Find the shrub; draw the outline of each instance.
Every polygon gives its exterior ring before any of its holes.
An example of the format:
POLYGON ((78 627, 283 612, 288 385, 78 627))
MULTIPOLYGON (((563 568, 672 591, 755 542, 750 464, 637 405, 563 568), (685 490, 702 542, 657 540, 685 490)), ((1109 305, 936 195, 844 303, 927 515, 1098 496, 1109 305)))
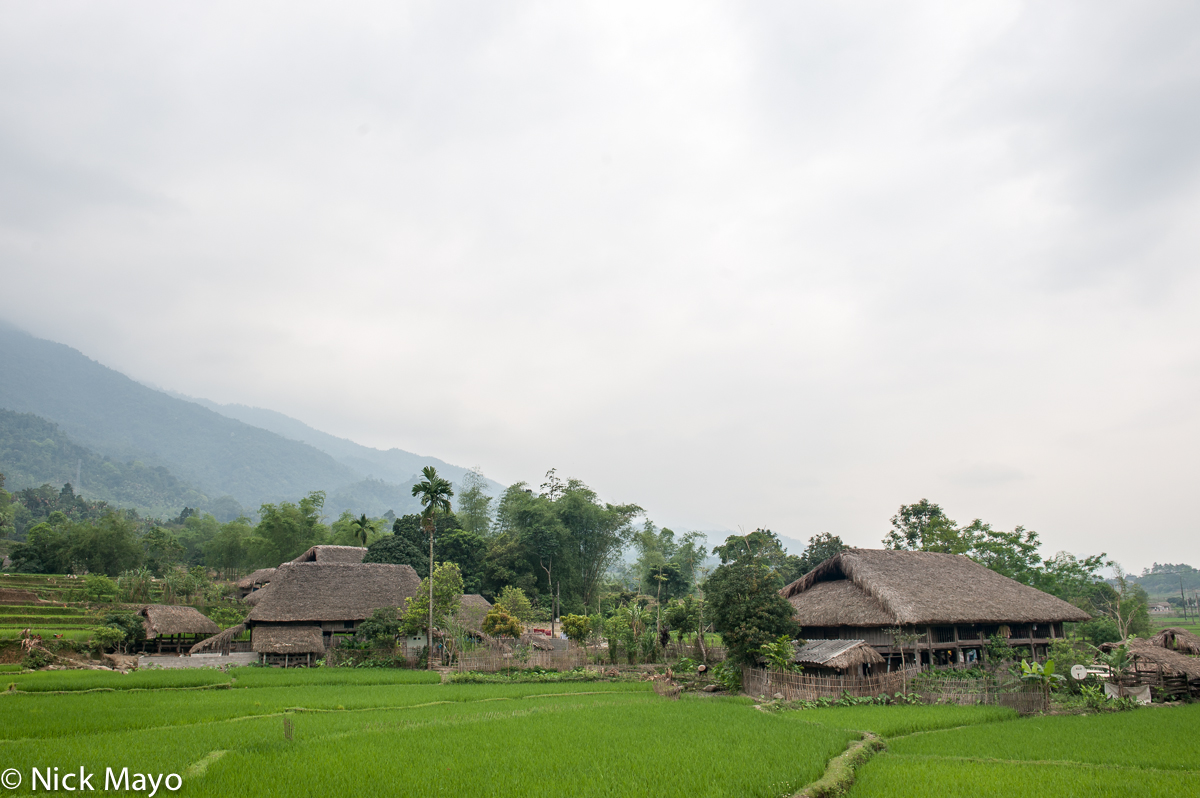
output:
POLYGON ((119 593, 119 589, 116 583, 105 575, 99 574, 90 574, 85 578, 84 594, 88 601, 110 603, 115 601, 119 593))
POLYGON ((488 612, 481 626, 483 632, 494 637, 507 637, 518 638, 521 633, 521 623, 517 618, 507 613, 501 606, 497 605, 488 612))
POLYGON ((106 625, 97 627, 92 630, 92 640, 93 646, 96 650, 101 651, 108 649, 115 649, 126 639, 126 633, 121 628, 106 625))

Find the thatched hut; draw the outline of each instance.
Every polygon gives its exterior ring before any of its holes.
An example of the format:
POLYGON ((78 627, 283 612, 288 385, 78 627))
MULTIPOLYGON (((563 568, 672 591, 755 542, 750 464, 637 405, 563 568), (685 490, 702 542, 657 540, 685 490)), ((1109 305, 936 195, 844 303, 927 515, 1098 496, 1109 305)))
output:
POLYGON ((161 653, 164 649, 178 653, 184 649, 192 647, 199 640, 220 633, 220 627, 193 607, 170 605, 145 605, 139 611, 146 633, 145 649, 153 643, 157 653, 161 653))
POLYGON ((229 654, 234 648, 234 641, 247 630, 247 625, 243 623, 228 628, 211 637, 197 643, 189 649, 189 654, 229 654))
POLYGON ((1177 627, 1169 627, 1162 630, 1150 639, 1151 644, 1182 654, 1195 656, 1200 654, 1200 637, 1185 629, 1177 627))
POLYGON ((459 609, 456 615, 457 622, 467 629, 482 636, 482 624, 493 605, 480 594, 464 594, 461 598, 459 609))
POLYGON ((277 569, 275 568, 265 568, 263 569, 258 569, 237 582, 238 598, 244 598, 269 583, 273 577, 277 569))
POLYGON ((993 635, 1005 636, 1015 646, 1030 648, 1032 656, 1044 656, 1050 641, 1063 636, 1063 623, 1089 620, 1090 615, 1065 601, 1001 575, 963 556, 939 553, 890 550, 848 549, 830 558, 780 591, 793 607, 805 637, 830 640, 864 640, 892 664, 899 665, 902 657, 928 663, 972 662, 982 659, 984 642, 993 635))
POLYGON ((247 618, 247 625, 254 629, 263 626, 285 626, 314 628, 322 635, 324 648, 331 645, 335 636, 353 634, 358 625, 377 609, 385 607, 403 607, 406 599, 418 593, 420 580, 411 566, 394 564, 330 563, 312 561, 284 564, 247 618))
POLYGON ((293 665, 312 665, 314 661, 324 655, 325 650, 324 639, 319 626, 270 625, 259 625, 252 630, 252 650, 260 655, 264 663, 281 665, 285 667, 293 665))
POLYGON ((289 562, 294 563, 316 562, 326 564, 336 563, 353 564, 358 564, 362 562, 367 550, 366 548, 360 547, 333 545, 317 545, 310 548, 289 562))
POLYGON ((834 640, 810 639, 803 645, 796 648, 794 662, 801 665, 806 673, 813 675, 846 675, 864 677, 870 675, 872 667, 886 664, 885 658, 863 640, 834 640))

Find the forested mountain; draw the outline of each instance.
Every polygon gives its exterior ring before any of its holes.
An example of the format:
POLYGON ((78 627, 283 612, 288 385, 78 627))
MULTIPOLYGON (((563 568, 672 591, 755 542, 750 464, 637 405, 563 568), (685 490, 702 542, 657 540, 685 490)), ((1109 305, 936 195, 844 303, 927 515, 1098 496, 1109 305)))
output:
POLYGON ((5 474, 7 486, 12 492, 48 484, 58 488, 69 482, 77 492, 116 506, 135 507, 154 515, 177 514, 182 507, 187 506, 217 511, 210 499, 179 480, 165 468, 141 463, 114 461, 74 442, 53 423, 37 416, 0 409, 0 472, 5 474))
MULTIPOLYGON (((457 483, 466 470, 398 450, 381 452, 305 428, 303 434, 338 452, 338 458, 320 448, 142 385, 64 345, 39 339, 0 322, 0 408, 54 422, 63 438, 80 449, 57 459, 37 459, 28 444, 43 432, 30 429, 21 454, 22 462, 42 464, 26 474, 67 472, 47 481, 58 486, 74 477, 70 458, 107 470, 110 480, 106 485, 113 503, 153 511, 171 495, 186 496, 189 489, 213 501, 229 496, 251 513, 264 503, 291 500, 315 490, 327 492, 326 510, 336 512, 346 509, 378 516, 390 509, 401 515, 418 507, 410 492, 411 479, 422 463, 436 463, 457 483), (118 489, 119 479, 110 472, 145 469, 131 485, 118 489), (150 491, 141 501, 128 496, 130 491, 150 491), (404 473, 404 458, 411 458, 415 470, 404 473)), ((275 427, 302 424, 279 414, 244 408, 275 427)), ((102 481, 82 473, 81 493, 97 499, 102 481)), ((0 459, 0 472, 12 471, 15 466, 0 459)), ((170 513, 178 513, 188 501, 184 498, 170 513)), ((24 481, 9 476, 10 487, 24 481)))
MULTIPOLYGON (((369 447, 317 430, 302 422, 276 411, 238 404, 223 404, 170 392, 174 396, 193 402, 220 414, 275 433, 283 437, 308 444, 328 454, 341 463, 373 479, 401 485, 411 485, 413 478, 426 466, 433 466, 446 478, 459 484, 469 469, 447 463, 437 458, 419 455, 396 448, 381 450, 369 447)), ((491 480, 487 480, 488 495, 498 495, 505 487, 491 480)))

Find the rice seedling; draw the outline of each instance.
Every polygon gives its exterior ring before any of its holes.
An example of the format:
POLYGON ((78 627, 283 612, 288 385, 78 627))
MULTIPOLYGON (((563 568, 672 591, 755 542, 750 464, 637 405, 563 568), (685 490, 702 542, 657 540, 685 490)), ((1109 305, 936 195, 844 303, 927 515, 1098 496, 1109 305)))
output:
POLYGON ((116 671, 85 670, 46 671, 23 674, 10 680, 9 684, 15 684, 15 689, 24 692, 79 691, 101 689, 118 690, 200 687, 232 683, 231 677, 219 669, 199 669, 161 670, 146 670, 124 673, 116 671))
POLYGON ((787 719, 800 722, 816 723, 833 727, 875 732, 885 738, 917 732, 999 722, 1017 719, 1017 714, 1013 710, 997 706, 917 705, 897 705, 884 707, 870 706, 840 707, 828 707, 781 713, 787 719))
POLYGON ((239 667, 228 669, 237 687, 281 686, 425 684, 438 684, 442 680, 439 673, 422 670, 371 668, 308 668, 274 669, 254 667, 239 667))

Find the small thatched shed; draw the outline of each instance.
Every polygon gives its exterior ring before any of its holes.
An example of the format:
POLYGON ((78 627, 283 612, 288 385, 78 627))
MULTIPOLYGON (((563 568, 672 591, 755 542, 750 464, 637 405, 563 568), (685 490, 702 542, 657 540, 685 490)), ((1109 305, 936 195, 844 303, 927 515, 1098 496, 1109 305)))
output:
POLYGON ((847 674, 857 676, 869 675, 870 666, 884 665, 887 660, 863 640, 829 640, 813 639, 796 648, 794 661, 804 667, 805 671, 818 675, 825 673, 847 674))
POLYGON ((145 605, 137 613, 142 616, 147 642, 154 641, 158 652, 162 652, 164 648, 178 652, 187 647, 191 647, 200 638, 208 637, 221 632, 220 627, 193 607, 170 605, 145 605))
POLYGON ((1162 630, 1150 639, 1151 644, 1186 655, 1200 655, 1200 637, 1185 629, 1177 627, 1169 627, 1162 630))
POLYGON ((289 562, 294 563, 314 562, 321 563, 361 563, 367 551, 366 548, 359 547, 332 545, 315 545, 289 562))
POLYGON ((907 650, 925 661, 970 661, 981 655, 984 641, 993 634, 1007 637, 1015 645, 1027 645, 1040 657, 1051 639, 1063 636, 1062 623, 1088 620, 1090 615, 1065 601, 1001 575, 963 556, 942 553, 890 550, 848 549, 825 561, 780 592, 792 605, 806 636, 822 639, 864 640, 888 657, 901 654, 899 637, 908 636, 907 650))
POLYGON ((325 653, 324 639, 321 628, 313 625, 260 625, 252 629, 252 648, 254 652, 260 654, 264 662, 270 664, 294 665, 305 664, 311 665, 315 658, 321 657, 325 653))
POLYGON ((192 646, 188 654, 211 653, 219 653, 226 654, 230 653, 234 640, 246 631, 247 627, 244 623, 229 628, 192 646))
POLYGON ((384 564, 324 563, 314 561, 283 564, 279 569, 268 590, 263 591, 261 598, 247 618, 249 626, 288 624, 308 624, 324 632, 327 647, 333 634, 350 633, 375 610, 384 607, 403 607, 406 599, 416 594, 421 582, 411 565, 384 564))
MULTIPOLYGON (((1200 681, 1200 658, 1192 657, 1160 646, 1147 639, 1135 639, 1128 641, 1128 650, 1131 656, 1136 657, 1136 669, 1140 671, 1152 666, 1162 670, 1167 676, 1185 676, 1189 682, 1200 681)), ((1122 643, 1106 643, 1101 646, 1102 651, 1110 652, 1122 643)))
POLYGON ((478 634, 482 634, 482 624, 487 614, 494 606, 481 595, 477 594, 463 594, 456 618, 457 622, 466 628, 478 634))
POLYGON ((243 598, 269 583, 273 577, 277 569, 275 568, 265 568, 263 569, 258 569, 237 582, 238 597, 243 598))

